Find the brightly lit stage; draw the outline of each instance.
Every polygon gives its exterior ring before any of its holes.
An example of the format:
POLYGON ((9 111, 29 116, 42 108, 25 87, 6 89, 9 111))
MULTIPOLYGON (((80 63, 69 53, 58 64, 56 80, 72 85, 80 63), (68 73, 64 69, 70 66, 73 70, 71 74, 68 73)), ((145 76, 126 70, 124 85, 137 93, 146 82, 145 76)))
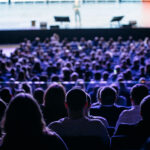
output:
POLYGON ((79 28, 83 29, 88 28, 114 28, 118 27, 118 23, 117 22, 111 23, 111 19, 115 16, 124 16, 124 17, 120 22, 121 26, 123 24, 128 24, 130 20, 131 21, 136 21, 137 23, 137 27, 150 27, 150 2, 125 2, 121 3, 117 2, 105 2, 90 3, 92 2, 86 3, 80 3, 80 9, 79 7, 81 18, 81 26, 80 24, 75 22, 75 18, 74 11, 73 7, 74 3, 63 3, 61 2, 57 3, 48 3, 50 4, 42 3, 22 3, 9 5, 7 4, 0 4, 0 30, 4 30, 10 29, 8 30, 25 29, 40 29, 40 23, 44 21, 47 25, 47 29, 51 26, 59 25, 59 27, 63 29, 65 28, 70 29, 79 28), (54 16, 68 16, 70 20, 70 22, 59 23, 54 20, 54 16), (34 20, 35 22, 35 27, 31 27, 31 21, 34 20))
POLYGON ((83 36, 91 39, 95 36, 103 36, 107 38, 112 37, 116 37, 120 35, 126 38, 130 35, 132 35, 136 38, 142 38, 150 35, 150 2, 125 2, 121 3, 117 2, 100 2, 98 3, 81 3, 80 8, 81 20, 81 24, 75 22, 75 18, 74 14, 73 3, 48 3, 50 4, 42 3, 22 3, 9 5, 7 4, 0 4, 0 44, 7 43, 18 43, 26 37, 32 40, 35 36, 39 36, 43 39, 49 36, 55 32, 59 33, 62 38, 66 36, 67 37, 71 38, 75 36, 79 38, 83 36), (57 22, 54 20, 54 16, 68 16, 71 22, 57 22), (119 28, 123 25, 128 25, 130 21, 134 21, 137 23, 135 29, 127 28, 119 28), (119 25, 118 22, 111 22, 111 19, 115 16, 124 16, 119 25), (47 26, 45 30, 40 28, 40 22, 45 22, 47 26), (59 29, 50 29, 50 27, 57 27, 59 26, 59 29), (35 20, 35 26, 30 22, 35 20))

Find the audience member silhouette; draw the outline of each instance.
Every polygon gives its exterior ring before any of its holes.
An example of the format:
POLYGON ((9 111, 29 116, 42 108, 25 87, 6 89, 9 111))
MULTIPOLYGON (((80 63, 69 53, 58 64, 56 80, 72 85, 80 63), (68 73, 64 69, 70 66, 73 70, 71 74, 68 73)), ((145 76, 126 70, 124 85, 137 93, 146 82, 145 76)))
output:
POLYGON ((90 114, 96 116, 101 116, 107 119, 107 120, 109 124, 109 126, 115 127, 116 123, 121 112, 125 109, 127 109, 127 108, 116 105, 115 104, 116 99, 117 97, 117 93, 115 89, 111 87, 107 86, 102 88, 101 87, 98 91, 98 95, 97 93, 98 96, 99 104, 95 106, 93 106, 90 110, 90 114))
POLYGON ((141 119, 142 121, 142 118, 140 112, 140 103, 144 97, 148 95, 149 91, 148 92, 148 87, 145 85, 141 84, 137 84, 133 86, 130 93, 131 97, 131 101, 132 105, 131 109, 122 111, 116 124, 116 129, 115 129, 116 131, 119 125, 124 123, 127 124, 133 124, 138 123, 141 119))
POLYGON ((126 97, 119 95, 119 90, 116 84, 112 84, 111 86, 116 90, 117 94, 117 98, 115 103, 117 104, 115 105, 123 106, 127 106, 127 102, 126 97))
POLYGON ((12 97, 11 91, 10 88, 6 87, 4 89, 3 87, 0 91, 0 97, 7 105, 9 103, 12 97))
POLYGON ((116 131, 115 135, 121 135, 128 136, 128 138, 132 139, 132 143, 133 141, 137 147, 141 147, 150 135, 150 116, 149 118, 150 110, 150 95, 147 96, 141 101, 140 106, 140 112, 142 119, 142 120, 137 123, 133 124, 134 125, 124 124, 120 124, 120 126, 118 128, 117 133, 116 131))
POLYGON ((42 88, 36 88, 33 93, 33 97, 34 97, 36 101, 37 99, 38 104, 39 104, 42 111, 43 111, 44 107, 43 105, 44 91, 42 88))
POLYGON ((107 121, 104 117, 98 116, 94 116, 90 115, 91 99, 91 98, 89 94, 87 94, 87 106, 85 110, 85 115, 90 119, 97 119, 101 121, 105 126, 106 127, 110 126, 109 125, 107 121))
POLYGON ((26 149, 30 149, 28 150, 35 149, 42 149, 46 150, 50 149, 54 149, 61 150, 59 149, 67 150, 67 148, 65 144, 61 138, 55 133, 47 129, 41 112, 39 107, 35 99, 30 95, 25 93, 21 93, 21 94, 16 95, 12 100, 8 106, 3 119, 2 126, 4 133, 3 137, 2 138, 2 143, 0 147, 0 149, 5 150, 16 149, 14 150, 26 149))
POLYGON ((81 137, 94 136, 98 137, 102 140, 99 141, 99 147, 103 149, 109 149, 110 141, 110 139, 106 128, 101 121, 94 119, 90 119, 85 116, 85 109, 87 106, 87 97, 86 93, 82 90, 78 88, 74 88, 67 92, 65 107, 66 106, 68 113, 68 117, 62 118, 60 120, 50 123, 48 127, 56 132, 62 137, 67 136, 81 137))
POLYGON ((31 88, 30 84, 26 83, 22 83, 21 85, 21 89, 22 89, 26 92, 24 93, 32 94, 32 86, 31 88))
POLYGON ((67 116, 67 112, 65 108, 64 101, 65 103, 65 96, 66 92, 65 87, 58 83, 52 83, 47 89, 44 94, 44 112, 43 110, 45 120, 47 124, 48 124, 53 121, 57 120, 63 117, 67 116))

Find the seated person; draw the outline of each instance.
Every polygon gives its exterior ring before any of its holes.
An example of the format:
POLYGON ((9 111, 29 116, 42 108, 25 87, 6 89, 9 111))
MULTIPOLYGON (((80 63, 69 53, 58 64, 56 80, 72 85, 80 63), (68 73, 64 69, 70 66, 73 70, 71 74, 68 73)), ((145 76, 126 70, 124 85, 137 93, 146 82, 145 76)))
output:
POLYGON ((119 126, 117 131, 116 131, 115 135, 121 135, 128 136, 128 138, 134 139, 130 142, 135 143, 135 145, 141 147, 141 145, 143 145, 146 140, 150 135, 150 116, 149 118, 150 110, 150 95, 149 95, 147 96, 141 101, 140 106, 140 112, 142 119, 142 120, 137 123, 133 124, 134 125, 124 124, 120 124, 120 126, 119 126))
POLYGON ((128 109, 125 107, 123 107, 115 105, 115 102, 117 97, 117 93, 115 89, 111 87, 107 86, 102 88, 101 87, 98 91, 98 92, 97 96, 98 94, 99 105, 93 106, 90 110, 90 114, 96 116, 101 116, 107 119, 107 120, 109 124, 109 126, 114 127, 115 127, 116 123, 121 112, 125 109, 128 109))
POLYGON ((8 150, 13 149, 17 150, 24 149, 28 150, 37 149, 50 150, 48 149, 63 150, 67 150, 67 148, 65 144, 61 138, 54 132, 47 129, 39 106, 38 105, 36 101, 31 95, 24 93, 20 93, 15 96, 12 100, 8 106, 6 111, 4 117, 2 124, 3 134, 2 139, 2 143, 0 146, 0 150, 8 150))
POLYGON ((48 127, 53 130, 57 133, 62 137, 73 137, 71 136, 78 137, 83 137, 94 136, 100 138, 99 144, 99 148, 100 146, 103 147, 104 145, 104 149, 109 149, 110 147, 110 138, 106 128, 101 121, 94 119, 89 119, 89 118, 85 116, 85 109, 87 106, 87 97, 86 93, 82 90, 78 88, 74 88, 67 92, 65 105, 67 109, 68 113, 68 117, 63 118, 57 121, 50 123, 48 127))
POLYGON ((87 94, 87 109, 86 107, 85 111, 86 109, 85 114, 89 119, 97 119, 101 121, 105 126, 106 127, 110 126, 109 125, 107 121, 104 117, 98 116, 94 116, 90 115, 91 99, 91 98, 89 94, 87 94))
POLYGON ((45 119, 47 126, 50 122, 55 121, 63 117, 67 116, 67 112, 65 108, 65 105, 64 104, 66 91, 63 85, 58 83, 52 83, 46 90, 44 94, 44 110, 43 108, 44 119, 45 119))
POLYGON ((120 115, 115 128, 116 131, 119 125, 124 123, 125 125, 125 123, 128 124, 133 124, 138 123, 141 119, 142 121, 142 118, 140 114, 140 103, 144 97, 148 95, 148 89, 145 85, 141 84, 137 84, 133 86, 131 90, 131 97, 132 107, 131 109, 122 111, 120 115))
POLYGON ((119 90, 117 86, 118 85, 112 84, 111 86, 116 90, 117 94, 116 105, 125 106, 127 106, 127 101, 126 97, 119 95, 119 90))

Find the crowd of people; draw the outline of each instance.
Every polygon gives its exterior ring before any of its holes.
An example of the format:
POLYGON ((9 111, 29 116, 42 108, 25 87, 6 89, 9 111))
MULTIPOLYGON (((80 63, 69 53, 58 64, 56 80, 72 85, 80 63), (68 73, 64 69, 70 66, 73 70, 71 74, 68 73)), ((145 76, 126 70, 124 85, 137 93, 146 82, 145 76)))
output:
POLYGON ((83 37, 79 40, 76 38, 70 41, 65 37, 62 41, 57 34, 54 34, 42 42, 38 36, 32 41, 25 39, 15 51, 11 53, 10 57, 5 56, 1 50, 0 55, 0 130, 1 144, 0 149, 6 150, 11 149, 20 149, 24 148, 29 149, 33 148, 50 149, 69 149, 73 150, 83 148, 90 149, 94 147, 94 149, 102 149, 106 150, 113 149, 114 143, 113 137, 120 136, 125 136, 132 140, 128 140, 129 146, 136 143, 136 148, 142 148, 146 150, 148 143, 147 139, 150 137, 150 117, 149 119, 150 109, 149 83, 150 75, 150 40, 147 36, 144 40, 140 39, 136 41, 131 37, 125 41, 120 36, 116 41, 112 38, 106 40, 102 37, 96 37, 92 40, 87 40, 83 37), (80 139, 83 145, 76 144, 72 145, 68 142, 68 138, 75 140, 80 139), (94 142, 86 142, 89 140, 94 142), (93 140, 95 136, 97 139, 93 140))

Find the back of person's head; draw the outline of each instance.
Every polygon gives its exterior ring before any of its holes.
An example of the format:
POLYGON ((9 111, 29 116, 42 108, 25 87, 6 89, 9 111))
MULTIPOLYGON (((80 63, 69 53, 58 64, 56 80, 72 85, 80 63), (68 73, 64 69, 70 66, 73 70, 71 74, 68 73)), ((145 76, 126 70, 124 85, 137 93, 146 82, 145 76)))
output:
POLYGON ((71 111, 79 111, 83 110, 83 109, 86 104, 87 100, 87 96, 85 92, 81 89, 77 88, 75 88, 71 89, 71 90, 67 92, 66 98, 66 102, 68 106, 71 111))
POLYGON ((131 98, 135 105, 139 105, 143 98, 148 95, 149 92, 147 86, 142 84, 137 84, 133 86, 130 93, 131 93, 131 98))
POLYGON ((27 83, 23 83, 21 86, 22 89, 27 93, 32 94, 32 87, 27 83))
POLYGON ((97 80, 100 81, 101 77, 101 73, 97 71, 97 72, 94 73, 94 77, 96 81, 97 80))
POLYGON ((140 106, 141 111, 141 115, 144 121, 150 122, 150 115, 149 117, 150 111, 150 95, 147 96, 141 101, 140 106))
POLYGON ((120 73, 120 66, 118 65, 115 66, 116 73, 120 73))
POLYGON ((100 92, 99 95, 100 100, 103 105, 113 105, 116 99, 117 95, 117 93, 115 89, 111 87, 107 86, 105 87, 104 87, 100 90, 98 91, 100 92))
POLYGON ((43 104, 44 90, 41 88, 36 88, 34 91, 33 95, 35 99, 36 99, 39 104, 43 104))
POLYGON ((60 80, 58 75, 52 75, 51 77, 51 81, 54 82, 59 82, 59 80, 60 80))
POLYGON ((58 83, 52 83, 47 89, 44 94, 44 103, 45 107, 52 107, 56 106, 58 107, 64 105, 66 91, 63 85, 58 83))
POLYGON ((48 78, 48 76, 46 75, 41 75, 40 77, 40 81, 47 82, 48 78))
POLYGON ((23 135, 28 135, 28 136, 42 133, 45 125, 44 123, 42 114, 40 109, 35 99, 29 94, 23 93, 19 93, 21 94, 16 95, 9 104, 6 110, 2 123, 2 127, 4 130, 6 134, 11 135, 18 135, 16 134, 23 135))
POLYGON ((18 75, 18 76, 17 80, 20 81, 24 81, 25 79, 25 75, 24 71, 20 71, 18 75))
POLYGON ((0 91, 0 97, 5 103, 9 103, 12 97, 10 88, 4 87, 6 88, 2 88, 0 91))
POLYGON ((71 75, 71 81, 77 81, 77 80, 79 76, 77 72, 73 72, 71 75))
POLYGON ((106 71, 105 70, 102 76, 104 81, 107 81, 109 76, 109 73, 106 71))
POLYGON ((70 81, 70 76, 71 72, 70 72, 69 68, 65 67, 62 69, 63 73, 63 80, 66 81, 70 81))

